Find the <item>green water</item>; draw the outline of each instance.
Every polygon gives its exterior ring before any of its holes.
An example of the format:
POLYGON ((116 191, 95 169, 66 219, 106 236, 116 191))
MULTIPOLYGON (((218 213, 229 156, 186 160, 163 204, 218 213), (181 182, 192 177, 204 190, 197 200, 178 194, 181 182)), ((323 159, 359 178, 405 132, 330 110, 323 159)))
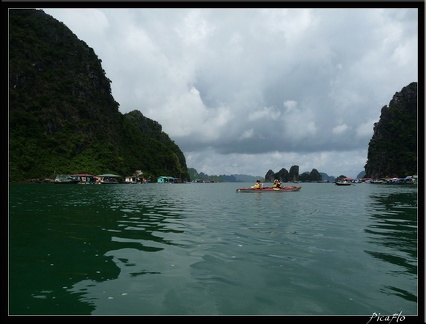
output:
POLYGON ((406 316, 418 314, 418 262, 417 187, 362 184, 345 187, 328 184, 303 184, 300 192, 236 193, 237 187, 248 187, 249 183, 216 184, 55 185, 51 184, 10 184, 9 191, 9 293, 8 314, 13 315, 364 315, 401 313, 406 316))

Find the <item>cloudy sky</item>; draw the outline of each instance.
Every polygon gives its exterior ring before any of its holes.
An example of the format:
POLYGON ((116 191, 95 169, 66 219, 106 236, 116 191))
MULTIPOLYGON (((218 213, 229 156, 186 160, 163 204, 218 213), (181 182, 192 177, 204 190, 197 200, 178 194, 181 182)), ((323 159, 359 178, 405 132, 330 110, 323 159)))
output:
POLYGON ((246 174, 263 177, 269 169, 276 172, 299 164, 300 173, 314 169, 329 175, 355 177, 362 171, 367 160, 368 144, 373 134, 373 124, 379 120, 381 108, 388 105, 394 94, 410 83, 418 81, 418 9, 366 9, 314 8, 204 9, 190 8, 54 9, 41 9, 66 25, 80 39, 93 49, 102 62, 107 77, 111 80, 112 94, 119 104, 121 113, 139 109, 143 115, 160 123, 163 129, 185 154, 187 166, 210 175, 246 174))

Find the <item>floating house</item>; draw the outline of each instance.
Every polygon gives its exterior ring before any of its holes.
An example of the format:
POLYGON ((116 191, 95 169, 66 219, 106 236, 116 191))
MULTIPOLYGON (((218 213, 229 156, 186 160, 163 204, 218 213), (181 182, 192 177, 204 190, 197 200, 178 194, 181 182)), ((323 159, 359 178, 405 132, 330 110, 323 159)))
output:
POLYGON ((140 179, 138 177, 134 176, 126 176, 124 180, 124 183, 129 184, 138 184, 136 183, 140 182, 140 179))
POLYGON ((71 177, 79 181, 80 184, 95 184, 100 182, 96 180, 98 179, 95 175, 89 174, 72 174, 71 177))
POLYGON ((161 176, 157 178, 157 183, 176 183, 178 180, 179 179, 169 176, 161 176))
POLYGON ((102 174, 97 176, 100 180, 101 184, 117 184, 121 182, 122 178, 120 175, 110 174, 102 174))

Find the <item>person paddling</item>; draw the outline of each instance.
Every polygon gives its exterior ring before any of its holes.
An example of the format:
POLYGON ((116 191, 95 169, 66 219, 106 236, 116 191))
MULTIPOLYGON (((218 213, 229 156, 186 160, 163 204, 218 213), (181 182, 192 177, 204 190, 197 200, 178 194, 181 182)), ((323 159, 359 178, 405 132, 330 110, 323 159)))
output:
POLYGON ((272 187, 275 189, 276 187, 278 190, 281 186, 281 184, 278 179, 275 179, 272 187))
POLYGON ((263 187, 263 183, 262 185, 261 180, 257 179, 259 180, 256 180, 256 184, 253 185, 252 188, 257 189, 262 189, 263 187))

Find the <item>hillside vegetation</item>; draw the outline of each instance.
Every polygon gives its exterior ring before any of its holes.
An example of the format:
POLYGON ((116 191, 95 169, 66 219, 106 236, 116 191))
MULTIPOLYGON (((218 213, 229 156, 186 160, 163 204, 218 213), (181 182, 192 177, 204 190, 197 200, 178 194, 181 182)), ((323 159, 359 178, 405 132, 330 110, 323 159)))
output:
POLYGON ((371 178, 394 177, 403 177, 417 174, 417 106, 417 82, 412 82, 394 95, 388 106, 382 106, 380 120, 374 124, 374 132, 368 147, 368 159, 365 168, 366 176, 371 178))
POLYGON ((145 176, 155 178, 161 175, 177 177, 184 181, 189 180, 185 158, 181 150, 163 131, 159 123, 143 116, 138 110, 125 114, 119 113, 119 105, 112 96, 110 82, 102 67, 102 62, 85 42, 81 41, 63 24, 41 10, 17 10, 9 10, 9 181, 23 181, 29 179, 43 179, 57 173, 116 173, 124 176, 133 174, 137 170, 141 170, 145 176))

